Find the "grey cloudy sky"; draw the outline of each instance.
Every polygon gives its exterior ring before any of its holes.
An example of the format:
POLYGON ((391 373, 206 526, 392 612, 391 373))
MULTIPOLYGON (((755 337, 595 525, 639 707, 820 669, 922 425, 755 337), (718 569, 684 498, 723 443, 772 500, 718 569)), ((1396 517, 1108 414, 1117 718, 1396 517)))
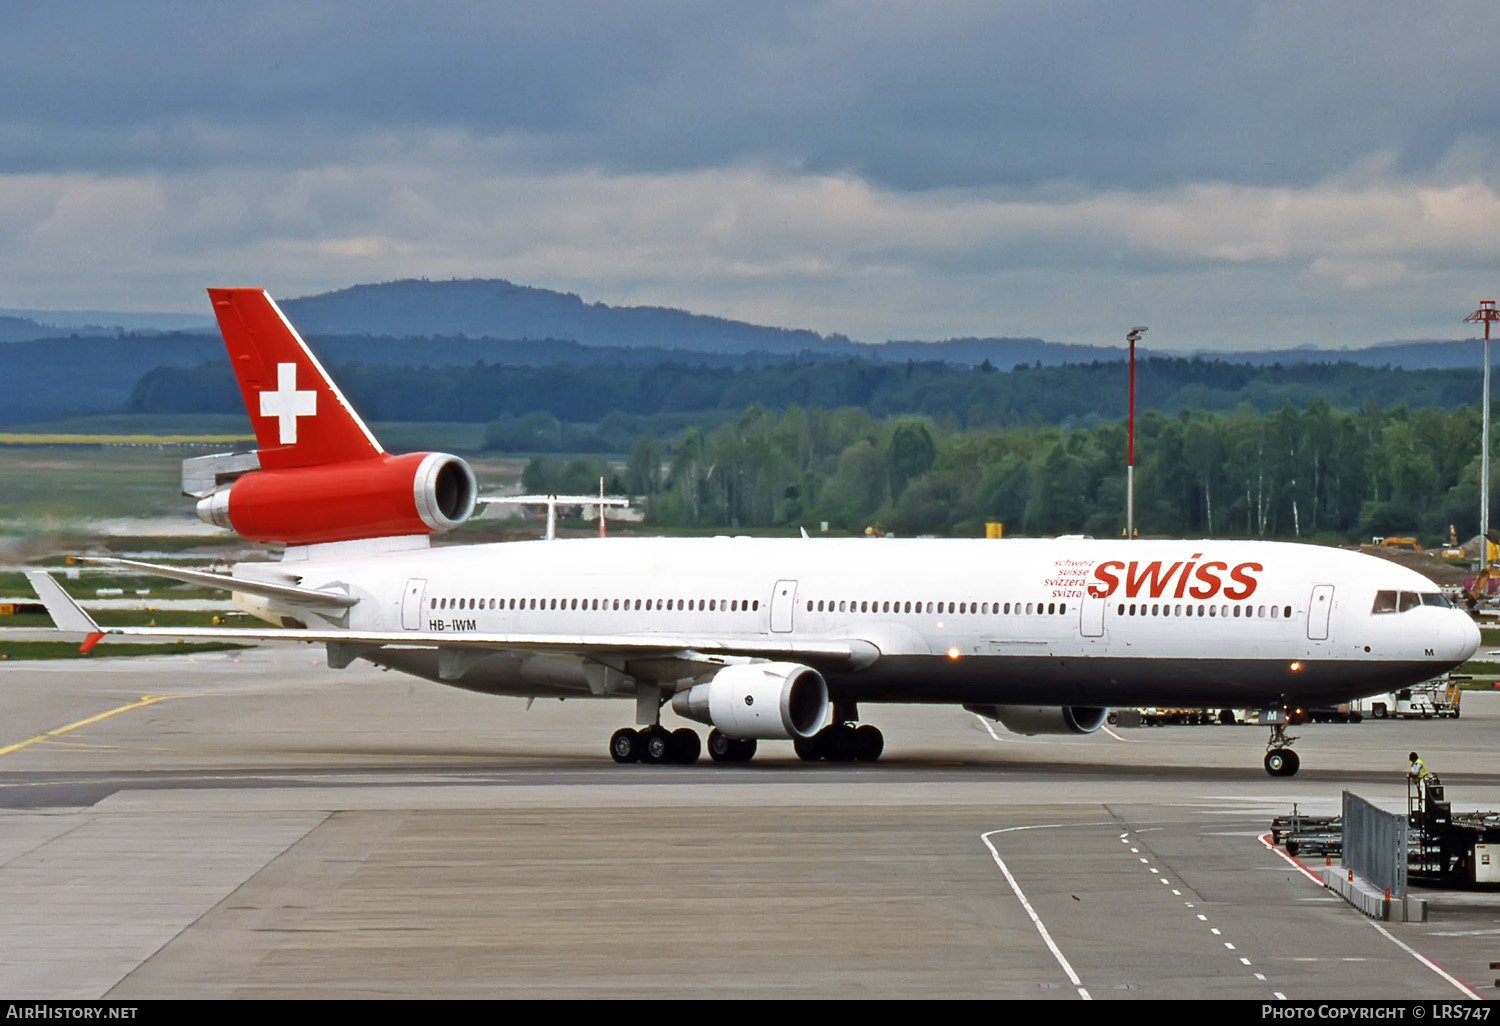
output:
POLYGON ((612 303, 653 304, 870 339, 1030 334, 1061 341, 1113 342, 1137 322, 1164 348, 1359 345, 1386 339, 1467 337, 1461 317, 1500 288, 1500 75, 1488 44, 1498 12, 1482 0, 1163 3, 1002 0, 969 3, 769 2, 130 3, 53 1, 7 7, 0 42, 0 306, 206 312, 206 284, 262 284, 285 297, 394 277, 504 277, 612 303))

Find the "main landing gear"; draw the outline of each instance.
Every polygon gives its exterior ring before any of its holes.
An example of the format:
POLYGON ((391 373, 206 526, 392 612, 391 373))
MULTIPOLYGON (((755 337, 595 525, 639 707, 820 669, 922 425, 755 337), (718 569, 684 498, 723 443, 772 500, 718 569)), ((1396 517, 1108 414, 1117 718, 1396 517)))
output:
POLYGON ((701 753, 701 742, 696 732, 685 727, 671 732, 659 725, 637 729, 624 727, 613 734, 609 742, 610 754, 616 763, 642 762, 654 764, 668 763, 691 764, 697 761, 701 753))
MULTIPOLYGON (((659 724, 659 702, 649 691, 638 701, 638 723, 656 718, 658 722, 637 728, 622 728, 612 735, 609 745, 610 755, 616 763, 693 764, 699 759, 703 747, 696 732, 686 727, 671 731, 659 724)), ((794 745, 797 755, 804 761, 826 760, 831 762, 876 761, 881 757, 884 745, 883 735, 873 724, 856 725, 857 709, 853 703, 835 703, 832 722, 811 737, 795 739, 794 745)), ((757 740, 732 738, 715 728, 708 735, 706 748, 713 762, 724 764, 749 762, 757 752, 757 740)))
MULTIPOLYGON (((610 739, 610 754, 616 763, 689 764, 697 762, 702 750, 702 744, 695 730, 686 727, 671 731, 659 726, 639 728, 623 728, 615 732, 610 739)), ((747 762, 756 754, 757 742, 753 739, 732 739, 714 728, 709 734, 707 746, 709 755, 714 762, 723 763, 747 762)))
POLYGON ((883 752, 883 736, 879 729, 869 724, 857 725, 845 722, 836 722, 825 727, 810 738, 802 738, 794 740, 794 747, 798 756, 805 761, 827 760, 831 762, 876 761, 883 752))
POLYGON ((1264 766, 1269 775, 1279 777, 1289 777, 1295 775, 1300 767, 1300 759, 1290 745, 1299 738, 1286 735, 1285 711, 1281 711, 1281 722, 1271 722, 1271 734, 1268 744, 1268 749, 1264 759, 1264 766))
POLYGON ((883 735, 877 728, 870 724, 857 725, 858 713, 854 702, 835 702, 831 723, 809 738, 795 739, 794 745, 797 755, 805 761, 827 760, 833 762, 867 761, 874 762, 880 758, 884 746, 883 735))

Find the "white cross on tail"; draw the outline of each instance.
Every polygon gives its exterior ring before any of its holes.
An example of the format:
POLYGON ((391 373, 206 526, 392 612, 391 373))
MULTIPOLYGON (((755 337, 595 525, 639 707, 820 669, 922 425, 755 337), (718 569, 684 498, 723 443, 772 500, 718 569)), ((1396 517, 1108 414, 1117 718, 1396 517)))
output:
POLYGON ((302 416, 313 416, 316 411, 316 390, 296 390, 296 363, 286 362, 277 364, 278 382, 276 391, 261 391, 260 396, 260 416, 277 418, 279 426, 279 443, 284 444, 295 444, 297 440, 297 417, 302 416))

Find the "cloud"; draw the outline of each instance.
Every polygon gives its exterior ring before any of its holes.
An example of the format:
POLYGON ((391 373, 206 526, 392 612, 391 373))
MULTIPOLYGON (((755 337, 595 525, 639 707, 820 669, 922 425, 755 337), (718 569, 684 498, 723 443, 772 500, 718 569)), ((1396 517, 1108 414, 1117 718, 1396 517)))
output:
POLYGON ((1500 78, 1485 74, 1487 5, 1470 0, 1411 5, 1374 2, 1126 5, 1078 0, 990 3, 529 3, 94 3, 59 0, 10 12, 0 77, 0 303, 199 311, 206 283, 261 282, 285 296, 397 276, 503 276, 611 302, 656 303, 867 338, 1021 334, 1082 341, 1115 340, 1118 323, 1151 322, 1154 345, 1334 342, 1452 334, 1450 316, 1494 288, 1500 183, 1500 78))
POLYGON ((952 189, 906 192, 853 177, 752 166, 647 174, 516 172, 492 168, 487 144, 444 133, 386 163, 335 163, 286 174, 267 169, 125 174, 12 175, 0 177, 0 265, 12 305, 48 306, 86 289, 94 305, 124 309, 197 309, 203 286, 224 282, 265 284, 284 297, 397 276, 498 276, 616 303, 658 304, 875 340, 993 333, 1113 342, 1118 321, 1158 318, 1154 344, 1182 348, 1235 342, 1245 332, 1293 341, 1360 345, 1380 338, 1451 334, 1450 310, 1419 296, 1462 293, 1479 269, 1493 275, 1500 258, 1500 190, 1483 180, 1332 179, 1307 188, 1212 184, 1144 190, 952 189), (1349 325, 1330 328, 1318 311, 1369 310, 1349 325), (1260 323, 1236 327, 1228 308, 1260 323))

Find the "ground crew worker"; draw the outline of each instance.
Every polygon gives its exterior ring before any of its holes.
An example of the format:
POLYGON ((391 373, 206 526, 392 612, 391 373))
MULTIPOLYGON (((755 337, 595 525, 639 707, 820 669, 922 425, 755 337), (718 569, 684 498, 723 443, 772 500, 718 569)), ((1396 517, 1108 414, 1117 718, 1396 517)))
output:
POLYGON ((1414 751, 1409 754, 1410 765, 1408 774, 1411 779, 1421 782, 1426 780, 1430 773, 1420 758, 1417 752, 1414 751))

